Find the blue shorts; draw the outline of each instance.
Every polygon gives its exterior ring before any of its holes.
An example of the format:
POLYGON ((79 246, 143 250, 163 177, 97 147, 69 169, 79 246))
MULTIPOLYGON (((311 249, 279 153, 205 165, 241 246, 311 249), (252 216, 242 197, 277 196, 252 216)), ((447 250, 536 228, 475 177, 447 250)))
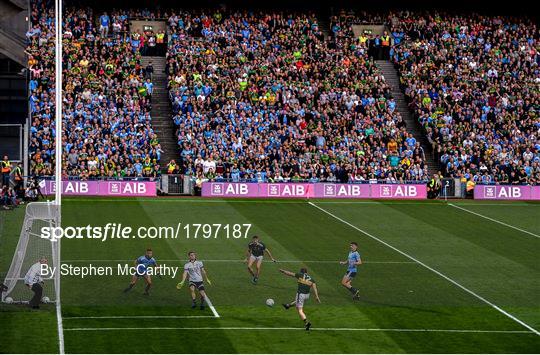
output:
POLYGON ((356 276, 357 272, 356 271, 352 272, 354 271, 347 271, 347 274, 346 272, 345 277, 350 278, 348 279, 352 279, 356 276))

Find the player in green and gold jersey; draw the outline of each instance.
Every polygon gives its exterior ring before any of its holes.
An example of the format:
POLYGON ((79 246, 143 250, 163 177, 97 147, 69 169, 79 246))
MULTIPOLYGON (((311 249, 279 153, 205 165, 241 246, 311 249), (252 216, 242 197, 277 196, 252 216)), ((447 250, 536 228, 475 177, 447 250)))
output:
POLYGON ((285 275, 290 276, 296 278, 298 285, 295 301, 287 304, 283 304, 284 309, 288 309, 295 305, 300 317, 304 323, 305 330, 309 330, 312 324, 308 321, 303 309, 304 304, 309 298, 311 289, 313 289, 314 294, 317 301, 321 303, 318 293, 318 290, 315 281, 307 272, 307 268, 301 268, 299 273, 295 273, 282 269, 278 270, 285 275))

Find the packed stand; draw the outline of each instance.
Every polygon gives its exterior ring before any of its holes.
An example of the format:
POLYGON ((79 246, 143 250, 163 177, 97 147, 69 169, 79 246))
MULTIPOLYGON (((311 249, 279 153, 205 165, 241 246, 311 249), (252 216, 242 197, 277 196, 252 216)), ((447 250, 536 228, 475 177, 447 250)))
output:
POLYGON ((392 48, 392 58, 400 70, 402 83, 411 108, 415 114, 435 152, 442 171, 445 175, 476 183, 523 184, 538 184, 540 180, 540 77, 539 32, 536 22, 524 20, 516 21, 499 17, 439 15, 425 15, 403 13, 390 15, 393 35, 401 40, 392 48))
MULTIPOLYGON (((119 12, 95 14, 90 8, 68 9, 64 10, 63 39, 63 174, 65 178, 75 177, 81 179, 143 177, 153 178, 159 174, 160 144, 151 127, 151 83, 140 63, 140 50, 145 47, 144 35, 139 32, 128 33, 128 12, 119 12)), ((30 106, 31 120, 29 152, 31 157, 30 168, 32 174, 40 176, 50 176, 54 174, 55 158, 55 76, 54 57, 55 39, 54 12, 49 1, 36 1, 32 3, 31 28, 27 33, 30 77, 30 106)))
POLYGON ((334 41, 325 41, 313 15, 284 15, 276 13, 231 13, 209 11, 201 14, 176 13, 169 17, 170 40, 167 61, 167 69, 180 155, 173 169, 197 176, 198 180, 267 181, 323 181, 356 182, 379 180, 390 182, 424 180, 427 171, 419 144, 408 134, 403 121, 396 109, 396 104, 379 71, 367 54, 367 48, 351 36, 340 36, 334 41))

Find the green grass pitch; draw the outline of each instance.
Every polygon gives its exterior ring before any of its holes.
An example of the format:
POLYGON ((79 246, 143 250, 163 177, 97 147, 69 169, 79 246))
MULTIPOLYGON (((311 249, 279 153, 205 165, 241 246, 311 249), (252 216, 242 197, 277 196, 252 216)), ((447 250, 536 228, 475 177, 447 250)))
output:
MULTIPOLYGON (((465 211, 439 201, 334 201, 162 199, 71 199, 63 200, 62 226, 102 226, 110 222, 133 226, 172 226, 199 223, 252 224, 249 236, 257 233, 271 250, 278 263, 265 262, 259 284, 252 284, 243 260, 248 239, 227 238, 222 234, 215 238, 187 238, 181 234, 176 239, 62 240, 62 262, 77 265, 115 265, 119 262, 131 262, 150 245, 158 262, 178 266, 184 264, 188 250, 195 250, 206 267, 212 282, 207 288, 208 294, 220 317, 216 318, 210 310, 191 310, 188 289, 176 290, 177 279, 155 278, 150 297, 143 296, 142 281, 128 294, 121 293, 130 277, 62 277, 62 310, 66 353, 371 353, 540 353, 540 336, 492 306, 496 306, 536 330, 540 329, 540 204, 466 201, 453 202, 465 211), (305 265, 318 283, 322 304, 310 298, 305 309, 313 325, 313 331, 305 332, 294 308, 286 311, 279 304, 293 299, 296 289, 295 280, 281 275, 278 268, 297 270, 305 265), (361 300, 352 302, 350 294, 338 284, 346 269, 336 261, 346 259, 349 241, 357 241, 364 262, 353 284, 361 290, 361 300), (265 305, 267 297, 277 302, 272 308, 265 305), (482 218, 471 211, 492 219, 482 218)), ((22 306, 0 305, 0 352, 58 352, 55 310, 51 304, 34 313, 22 306)), ((23 207, 15 211, 0 212, 0 268, 5 274, 12 258, 24 214, 23 207)))

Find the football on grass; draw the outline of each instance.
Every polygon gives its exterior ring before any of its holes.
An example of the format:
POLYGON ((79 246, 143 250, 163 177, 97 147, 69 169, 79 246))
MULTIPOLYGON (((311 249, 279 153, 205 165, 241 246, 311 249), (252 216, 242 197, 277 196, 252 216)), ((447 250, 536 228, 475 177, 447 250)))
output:
POLYGON ((267 299, 266 301, 266 305, 270 307, 273 307, 274 303, 274 300, 272 299, 267 299))
POLYGON ((13 303, 13 298, 11 297, 6 297, 4 300, 5 303, 9 304, 13 303))
POLYGON ((43 297, 41 301, 45 304, 50 303, 50 301, 49 297, 45 296, 46 297, 43 297))

